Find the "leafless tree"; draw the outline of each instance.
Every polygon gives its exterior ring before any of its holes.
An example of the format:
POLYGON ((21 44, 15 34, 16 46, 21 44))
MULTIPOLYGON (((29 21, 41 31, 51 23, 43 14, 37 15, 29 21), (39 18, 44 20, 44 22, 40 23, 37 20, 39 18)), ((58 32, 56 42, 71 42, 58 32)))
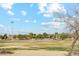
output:
POLYGON ((73 33, 74 33, 74 37, 75 37, 73 42, 71 46, 69 51, 68 56, 71 56, 74 49, 76 43, 79 38, 79 7, 78 6, 79 4, 77 4, 77 8, 75 5, 75 8, 69 11, 68 9, 67 12, 67 13, 63 15, 64 14, 58 14, 60 13, 56 14, 62 21, 63 19, 63 21, 66 25, 69 31, 73 33))
POLYGON ((69 29, 70 31, 74 33, 74 37, 75 37, 73 42, 71 46, 71 48, 68 54, 69 56, 73 54, 72 53, 74 49, 76 43, 79 38, 79 9, 75 9, 74 11, 73 9, 74 16, 72 16, 68 14, 64 17, 64 21, 69 29))
MULTIPOLYGON (((72 16, 71 20, 72 18, 72 21, 66 21, 66 23, 67 23, 70 30, 71 31, 73 31, 75 37, 73 42, 71 46, 71 48, 68 55, 70 56, 72 53, 75 46, 76 42, 79 38, 79 18, 75 17, 74 19, 72 16)), ((70 19, 70 18, 69 17, 69 19, 70 19)))

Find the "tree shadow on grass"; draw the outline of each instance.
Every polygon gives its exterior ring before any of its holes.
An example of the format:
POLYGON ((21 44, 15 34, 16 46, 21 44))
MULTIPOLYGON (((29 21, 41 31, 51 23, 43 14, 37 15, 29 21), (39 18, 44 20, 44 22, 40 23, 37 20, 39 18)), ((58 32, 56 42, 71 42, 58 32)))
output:
POLYGON ((52 50, 63 51, 68 51, 70 49, 63 47, 31 47, 29 48, 0 48, 0 50, 40 50, 40 49, 52 51, 52 50))

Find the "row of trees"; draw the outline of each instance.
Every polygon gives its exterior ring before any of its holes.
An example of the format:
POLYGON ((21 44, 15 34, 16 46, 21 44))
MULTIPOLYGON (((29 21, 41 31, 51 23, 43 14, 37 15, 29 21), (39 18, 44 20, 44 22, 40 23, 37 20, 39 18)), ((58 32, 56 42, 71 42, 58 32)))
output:
MULTIPOLYGON (((35 39, 36 40, 41 39, 39 40, 47 39, 52 40, 50 39, 55 40, 62 40, 70 38, 72 38, 72 34, 64 33, 59 33, 49 34, 45 33, 39 34, 30 33, 28 34, 20 34, 11 36, 13 37, 13 39, 26 40, 35 39)), ((9 35, 7 37, 7 34, 3 34, 5 35, 0 35, 0 38, 3 39, 8 39, 12 37, 9 35)))

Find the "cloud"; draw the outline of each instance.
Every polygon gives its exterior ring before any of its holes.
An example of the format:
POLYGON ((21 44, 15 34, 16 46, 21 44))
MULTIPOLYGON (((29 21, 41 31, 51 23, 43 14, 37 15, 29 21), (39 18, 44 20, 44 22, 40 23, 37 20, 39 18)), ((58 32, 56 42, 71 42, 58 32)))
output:
POLYGON ((10 15, 14 15, 14 13, 10 10, 8 10, 8 14, 10 15))
POLYGON ((5 9, 7 10, 11 10, 13 5, 13 3, 1 3, 0 6, 5 9))
POLYGON ((24 17, 27 13, 25 10, 22 10, 21 13, 24 17))
POLYGON ((38 3, 38 8, 40 12, 41 13, 46 12, 45 7, 47 7, 47 3, 40 3, 39 5, 38 3))
POLYGON ((26 23, 29 23, 31 21, 29 20, 25 20, 26 23))
POLYGON ((12 2, 8 3, 0 3, 0 7, 1 7, 5 10, 6 10, 8 14, 13 15, 15 14, 12 12, 12 7, 14 3, 12 2))
POLYGON ((42 22, 41 25, 45 27, 52 28, 61 28, 63 24, 64 25, 66 23, 63 22, 54 21, 50 22, 42 22))
POLYGON ((51 3, 49 7, 48 8, 48 12, 52 13, 57 12, 59 13, 62 12, 66 13, 66 10, 65 10, 63 5, 62 4, 54 3, 52 5, 51 3))
POLYGON ((2 24, 0 24, 0 28, 3 28, 5 26, 2 24))
POLYGON ((26 23, 34 23, 34 24, 38 22, 35 20, 25 20, 26 23))
POLYGON ((22 20, 18 18, 9 18, 10 21, 12 21, 16 22, 22 20))
POLYGON ((32 4, 31 2, 30 7, 33 7, 33 3, 32 4))
POLYGON ((50 16, 48 15, 52 16, 56 13, 60 13, 61 15, 61 13, 66 14, 66 10, 62 4, 56 3, 41 3, 39 4, 38 5, 39 13, 46 17, 50 16))
POLYGON ((33 20, 33 23, 37 23, 37 21, 35 20, 33 20))
POLYGON ((62 18, 53 18, 52 21, 63 22, 64 22, 64 19, 62 18))
POLYGON ((51 15, 49 14, 43 14, 44 17, 51 17, 51 15))

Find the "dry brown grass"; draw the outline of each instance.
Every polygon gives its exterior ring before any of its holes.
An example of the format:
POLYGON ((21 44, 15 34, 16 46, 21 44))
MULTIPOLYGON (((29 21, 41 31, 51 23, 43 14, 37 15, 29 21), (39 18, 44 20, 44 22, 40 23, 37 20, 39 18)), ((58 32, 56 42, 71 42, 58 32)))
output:
MULTIPOLYGON (((72 44, 73 40, 44 40, 46 41, 42 40, 12 40, 14 41, 8 40, 2 40, 4 41, 0 41, 0 49, 4 50, 2 49, 9 50, 10 50, 14 52, 15 53, 11 55, 46 55, 44 56, 49 55, 47 56, 52 55, 57 55, 55 56, 60 55, 66 55, 67 54, 71 44, 72 44)), ((79 51, 79 41, 77 41, 76 45, 74 50, 77 51, 79 51)))

